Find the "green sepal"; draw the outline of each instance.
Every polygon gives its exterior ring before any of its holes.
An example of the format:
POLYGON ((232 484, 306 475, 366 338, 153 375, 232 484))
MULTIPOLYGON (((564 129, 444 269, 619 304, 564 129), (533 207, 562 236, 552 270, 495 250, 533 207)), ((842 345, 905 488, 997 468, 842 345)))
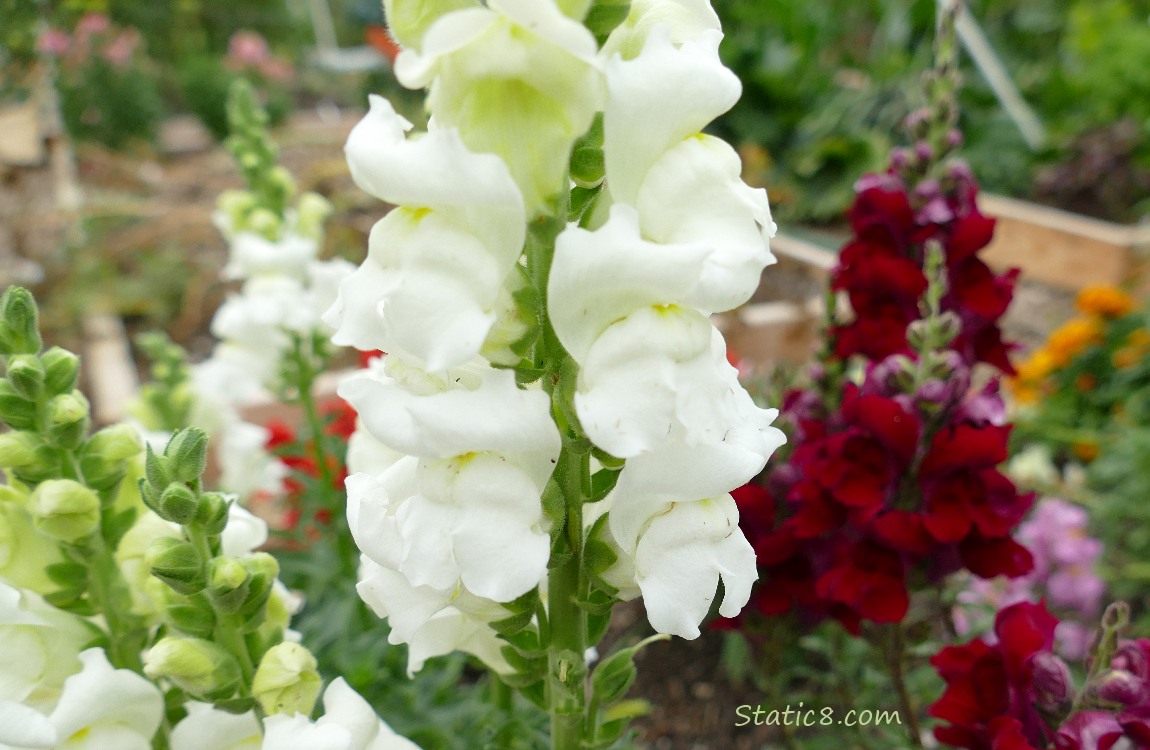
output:
POLYGON ((607 657, 597 665, 591 676, 591 690, 601 706, 608 706, 622 699, 631 687, 637 675, 637 670, 634 664, 634 658, 638 651, 653 642, 661 640, 669 640, 670 636, 665 634, 656 634, 631 647, 622 649, 607 657))
POLYGON ((45 371, 39 357, 29 354, 22 354, 10 357, 7 363, 7 378, 16 392, 26 399, 33 402, 39 399, 45 389, 45 371))
POLYGON ((615 457, 599 448, 593 446, 591 450, 592 457, 596 459, 604 469, 610 469, 617 470, 622 469, 625 463, 625 459, 615 457))
POLYGON ((164 608, 164 616, 173 628, 189 635, 211 639, 216 623, 216 615, 207 597, 202 592, 194 595, 173 601, 164 608))
POLYGON ((489 624, 498 634, 506 636, 521 631, 529 625, 534 616, 535 611, 539 601, 539 590, 534 588, 511 602, 501 605, 512 614, 508 617, 489 624))
POLYGON ((618 555, 610 545, 603 541, 601 535, 608 521, 609 514, 603 514, 592 526, 588 533, 584 548, 584 559, 587 570, 598 579, 607 570, 611 568, 618 560, 618 555))
POLYGON ((159 537, 152 542, 145 553, 145 561, 152 574, 164 582, 177 593, 189 595, 202 591, 206 584, 202 563, 196 550, 190 542, 170 537, 159 537))
POLYGON ((255 708, 256 704, 256 700, 251 697, 243 697, 211 701, 214 707, 226 712, 234 714, 243 714, 248 712, 255 708))
POLYGON ((584 19, 584 26, 590 30, 595 37, 599 45, 602 46, 612 31, 626 19, 630 11, 631 0, 596 0, 591 7, 584 19))
POLYGON ((167 445, 164 451, 173 480, 188 483, 197 482, 207 467, 207 458, 208 436, 203 430, 195 427, 189 427, 176 432, 167 445))
POLYGON ((24 287, 10 286, 0 297, 0 355, 38 354, 43 346, 38 324, 38 309, 32 294, 24 287))
POLYGON ((598 186, 589 188, 577 186, 571 189, 568 217, 569 221, 581 224, 584 216, 589 215, 602 191, 602 187, 598 186))
POLYGON ((14 385, 6 378, 0 378, 0 420, 15 430, 36 430, 38 409, 36 403, 28 399, 19 393, 14 385))

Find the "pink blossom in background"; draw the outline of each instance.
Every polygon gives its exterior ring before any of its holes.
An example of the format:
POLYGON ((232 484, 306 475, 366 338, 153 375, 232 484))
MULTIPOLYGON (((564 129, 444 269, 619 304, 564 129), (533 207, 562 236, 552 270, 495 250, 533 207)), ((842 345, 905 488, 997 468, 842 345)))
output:
POLYGON ((260 64, 258 70, 263 77, 271 81, 282 82, 287 82, 292 80, 295 76, 295 70, 291 63, 284 59, 279 57, 272 57, 260 64))
POLYGON ((102 51, 102 56, 115 67, 122 68, 127 67, 139 43, 139 33, 134 29, 124 29, 102 51))
POLYGON ((101 13, 93 12, 89 12, 82 17, 77 24, 75 31, 78 37, 82 37, 86 39, 94 35, 102 33, 108 30, 111 25, 107 16, 101 13))
POLYGON ((269 47, 263 36, 255 31, 237 31, 229 40, 227 60, 230 64, 241 67, 258 66, 269 59, 269 47))
MULTIPOLYGON (((1033 554, 1034 568, 1030 574, 1016 579, 971 580, 967 588, 959 594, 954 616, 956 631, 962 636, 979 629, 980 613, 992 612, 1022 601, 1036 602, 1043 598, 1053 610, 1061 612, 1063 617, 1055 632, 1058 653, 1071 660, 1086 656, 1094 626, 1101 612, 1106 587, 1094 568, 1103 550, 1101 542, 1087 535, 1088 515, 1082 507, 1057 498, 1046 498, 1039 502, 1029 519, 1019 527, 1018 538, 1033 554)), ((990 643, 993 635, 983 635, 990 643)))
POLYGON ((68 51, 71 44, 71 37, 66 32, 56 29, 50 28, 43 31, 40 35, 37 41, 37 47, 38 51, 44 54, 49 54, 57 56, 64 56, 68 51))

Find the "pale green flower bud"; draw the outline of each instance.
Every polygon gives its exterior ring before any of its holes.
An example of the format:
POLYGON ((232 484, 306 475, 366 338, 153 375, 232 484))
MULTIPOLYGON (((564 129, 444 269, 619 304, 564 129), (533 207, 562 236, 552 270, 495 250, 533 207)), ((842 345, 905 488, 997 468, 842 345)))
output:
POLYGON ((45 372, 45 385, 49 393, 58 394, 70 392, 75 386, 79 374, 80 358, 75 354, 59 347, 53 347, 43 354, 41 359, 45 372))
POLYGON ((227 216, 233 228, 241 226, 247 214, 256 207, 257 201, 255 197, 250 191, 230 189, 220 194, 217 200, 217 208, 227 216))
POLYGON ((139 455, 143 450, 142 442, 136 430, 126 424, 116 424, 98 431, 88 439, 82 450, 80 460, 81 470, 88 485, 98 490, 110 489, 125 476, 127 469, 127 462, 139 455))
POLYGON ((166 678, 186 692, 198 698, 216 699, 230 697, 240 685, 240 670, 235 657, 222 647, 210 641, 198 638, 185 638, 167 637, 158 642, 146 655, 144 661, 144 673, 154 679, 166 678))
MULTIPOLYGON (((246 556, 243 561, 244 568, 251 576, 246 588, 246 594, 239 612, 251 621, 262 619, 265 615, 264 608, 269 598, 279 572, 278 562, 268 553, 257 552, 246 556)), ((253 625, 258 627, 258 621, 253 625)))
POLYGON ((38 325, 38 310, 34 298, 26 288, 12 286, 8 288, 0 297, 0 354, 36 354, 41 350, 42 342, 38 325))
POLYGON ((193 594, 202 590, 206 584, 203 568, 196 550, 189 542, 171 537, 161 537, 152 542, 145 554, 145 563, 153 575, 162 580, 177 592, 184 594, 193 594))
POLYGON ((316 659, 305 646, 290 642, 282 642, 268 650, 262 658, 254 678, 252 688, 253 694, 267 714, 289 714, 300 713, 310 716, 322 686, 316 659))
POLYGON ((28 508, 36 528, 48 536, 67 543, 74 543, 97 531, 100 521, 100 502, 97 494, 87 487, 73 480, 57 479, 43 482, 33 492, 28 508))
POLYGON ((35 531, 32 518, 25 506, 28 499, 27 494, 10 487, 0 487, 0 579, 19 587, 29 589, 43 595, 56 591, 60 588, 47 574, 47 568, 65 561, 59 545, 53 540, 35 531))
POLYGON ((175 628, 189 635, 207 638, 212 636, 216 623, 216 614, 207 597, 202 593, 188 597, 180 596, 168 590, 165 604, 163 608, 165 619, 175 628))
POLYGON ((168 461, 173 481, 190 483, 198 480, 206 469, 208 436, 204 431, 194 426, 175 432, 165 449, 164 454, 168 461))
POLYGON ((209 575, 208 590, 212 599, 220 611, 229 614, 238 612, 244 603, 248 593, 251 576, 243 564, 235 558, 221 557, 212 560, 209 575))
POLYGON ((325 197, 313 192, 303 193, 297 203, 297 217, 296 232, 302 236, 318 240, 322 234, 322 225, 334 210, 332 205, 325 197))
POLYGON ((221 534, 228 522, 230 502, 222 495, 213 491, 200 496, 195 518, 195 522, 205 530, 207 534, 214 536, 221 534))
POLYGON ((265 208, 258 208, 249 214, 247 222, 247 229, 270 240, 274 239, 278 236, 281 226, 281 220, 275 213, 265 208))
POLYGON ((7 468, 21 468, 34 463, 37 459, 37 450, 44 444, 35 433, 24 431, 13 431, 0 434, 0 467, 7 468))
POLYGON ((198 498, 196 493, 185 484, 174 482, 164 489, 159 498, 157 514, 166 520, 183 525, 189 523, 195 516, 198 509, 198 498))
POLYGON ((47 433, 49 439, 58 446, 69 449, 78 448, 86 438, 90 425, 90 407, 88 401, 80 391, 74 389, 71 393, 55 396, 48 404, 48 413, 49 423, 47 433))
POLYGON ((26 354, 12 356, 7 363, 7 377, 17 393, 29 400, 34 400, 40 397, 44 390, 45 380, 45 371, 39 357, 35 355, 26 354))

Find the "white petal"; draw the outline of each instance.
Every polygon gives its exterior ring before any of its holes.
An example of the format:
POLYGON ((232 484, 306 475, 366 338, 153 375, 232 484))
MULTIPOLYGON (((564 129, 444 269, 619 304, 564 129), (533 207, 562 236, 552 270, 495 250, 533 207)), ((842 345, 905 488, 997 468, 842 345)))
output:
POLYGON ((700 634, 699 625, 709 611, 720 576, 724 586, 724 599, 720 608, 721 615, 731 617, 738 614, 749 599, 752 585, 757 578, 756 555, 738 527, 738 509, 729 494, 718 498, 676 504, 669 511, 654 518, 640 540, 635 556, 636 577, 652 627, 659 632, 692 639, 700 634))
POLYGON ((677 48, 672 44, 669 27, 659 26, 652 31, 640 56, 630 62, 615 58, 607 66, 608 99, 604 117, 604 145, 607 177, 615 201, 634 205, 641 185, 651 167, 668 149, 700 131, 715 118, 732 107, 741 93, 741 85, 734 73, 724 67, 718 57, 718 47, 722 34, 716 31, 708 31, 677 48))
POLYGON ((367 429, 389 448, 411 455, 445 458, 475 451, 498 451, 507 452, 538 451, 558 455, 560 444, 558 432, 550 417, 550 400, 541 389, 526 390, 518 388, 511 370, 479 369, 479 380, 449 371, 446 378, 430 375, 426 376, 409 368, 401 372, 397 363, 390 371, 404 380, 365 374, 347 379, 338 389, 340 395, 355 407, 367 429))
POLYGON ((257 750, 263 741, 260 723, 252 712, 236 714, 217 709, 208 704, 188 702, 188 715, 173 728, 170 738, 170 750, 201 750, 208 747, 214 750, 257 750))
POLYGON ((351 131, 345 150, 352 176, 358 186, 381 200, 397 205, 431 209, 456 225, 474 232, 506 269, 518 258, 525 235, 525 216, 522 198, 506 166, 497 156, 471 152, 462 142, 457 131, 449 128, 437 129, 418 138, 407 139, 405 133, 412 125, 398 115, 387 100, 372 95, 369 114, 351 131))
POLYGON ((505 644, 487 624, 472 619, 457 610, 450 608, 439 613, 424 626, 409 645, 408 675, 412 675, 420 670, 428 659, 456 651, 462 651, 475 655, 490 669, 501 674, 509 674, 514 671, 502 655, 502 649, 505 644))
POLYGON ((735 151, 721 140, 708 135, 684 140, 662 155, 649 170, 639 191, 637 202, 644 237, 659 243, 703 243, 708 247, 707 259, 696 288, 686 303, 708 312, 729 310, 747 301, 757 288, 763 268, 775 262, 767 243, 775 231, 765 190, 749 188, 741 179, 741 163, 735 151))
POLYGON ((393 569, 378 565, 365 556, 361 561, 360 581, 357 585, 357 591, 362 599, 379 617, 388 619, 391 630, 388 638, 391 643, 410 643, 422 627, 437 613, 448 607, 456 595, 455 590, 443 590, 425 586, 414 586, 400 573, 393 569))
POLYGON ((316 257, 319 247, 316 240, 289 233, 277 241, 271 241, 260 235, 249 232, 242 232, 231 236, 229 259, 221 274, 226 279, 238 279, 261 275, 282 275, 302 277, 309 262, 316 257))
POLYGON ((237 503, 232 503, 229 510, 229 518, 225 529, 221 536, 221 546, 224 556, 241 557, 250 553, 261 547, 268 541, 268 528, 266 522, 245 509, 237 503))
POLYGON ((334 724, 348 730, 352 737, 352 745, 355 750, 419 750, 417 745, 406 739, 395 734, 387 724, 378 717, 370 705, 340 677, 333 681, 325 690, 323 700, 325 712, 318 722, 319 725, 334 724))
POLYGON ((60 737, 70 737, 83 730, 101 726, 111 728, 137 736, 143 740, 143 747, 150 747, 152 737, 159 727, 163 712, 163 699, 158 689, 149 681, 129 670, 112 668, 102 648, 91 648, 79 654, 83 667, 82 671, 66 680, 60 701, 50 717, 60 737))
POLYGON ((548 288, 548 311, 557 336, 576 361, 584 363, 592 343, 608 326, 641 308, 683 302, 691 294, 703 272, 708 250, 704 245, 659 245, 645 241, 640 235, 639 218, 633 207, 617 204, 612 206, 609 221, 594 233, 573 227, 566 230, 558 237, 548 288))
POLYGON ((295 714, 289 717, 282 714, 277 714, 264 719, 265 734, 261 750, 356 750, 350 732, 342 727, 332 724, 320 726, 311 722, 301 714, 295 714))
POLYGON ((0 746, 11 746, 22 749, 27 748, 44 749, 57 747, 57 732, 47 717, 22 704, 8 701, 0 701, 0 746))

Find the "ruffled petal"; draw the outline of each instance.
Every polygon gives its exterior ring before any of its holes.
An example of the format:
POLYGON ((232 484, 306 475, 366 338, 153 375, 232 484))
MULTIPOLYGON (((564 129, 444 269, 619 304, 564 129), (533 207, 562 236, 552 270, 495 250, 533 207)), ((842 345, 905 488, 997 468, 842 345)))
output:
POLYGON ((348 730, 335 724, 318 725, 310 722, 306 716, 297 713, 290 716, 278 714, 264 718, 265 735, 261 750, 356 750, 351 734, 348 730))
POLYGON ((668 26, 659 26, 652 30, 640 55, 631 62, 616 58, 607 64, 608 97, 604 115, 604 148, 607 180, 614 200, 633 205, 637 202, 639 190, 651 167, 666 151, 684 139, 700 132, 707 124, 733 106, 741 94, 741 85, 736 75, 722 65, 718 55, 718 46, 722 36, 718 31, 706 31, 677 48, 673 44, 668 26))
MULTIPOLYGON (((70 737, 83 730, 102 726, 116 729, 119 735, 123 733, 140 738, 142 742, 141 747, 150 747, 152 738, 159 727, 163 712, 163 697, 151 682, 131 671, 113 668, 102 649, 92 648, 80 653, 79 657, 83 665, 82 671, 66 680, 60 700, 50 718, 61 737, 70 737)), ((112 746, 128 748, 128 745, 117 744, 112 746)))
POLYGON ((378 717, 370 705, 340 677, 334 680, 325 690, 323 700, 325 714, 317 721, 318 725, 335 724, 345 729, 351 734, 353 749, 358 750, 419 750, 418 746, 411 741, 397 735, 391 729, 388 724, 378 717))
POLYGON ((627 18, 612 31, 601 50, 601 55, 608 57, 618 53, 624 59, 632 59, 640 54, 647 39, 655 26, 663 24, 669 28, 671 41, 677 45, 696 38, 706 30, 720 31, 720 19, 711 6, 710 0, 632 0, 627 18))
POLYGON ((16 702, 0 701, 0 745, 39 750, 58 747, 57 733, 49 719, 31 708, 16 702))
POLYGON ((263 735, 259 721, 252 712, 236 714, 217 709, 209 704, 191 702, 187 704, 188 715, 173 728, 170 738, 170 750, 200 750, 205 747, 214 750, 259 750, 263 735))

